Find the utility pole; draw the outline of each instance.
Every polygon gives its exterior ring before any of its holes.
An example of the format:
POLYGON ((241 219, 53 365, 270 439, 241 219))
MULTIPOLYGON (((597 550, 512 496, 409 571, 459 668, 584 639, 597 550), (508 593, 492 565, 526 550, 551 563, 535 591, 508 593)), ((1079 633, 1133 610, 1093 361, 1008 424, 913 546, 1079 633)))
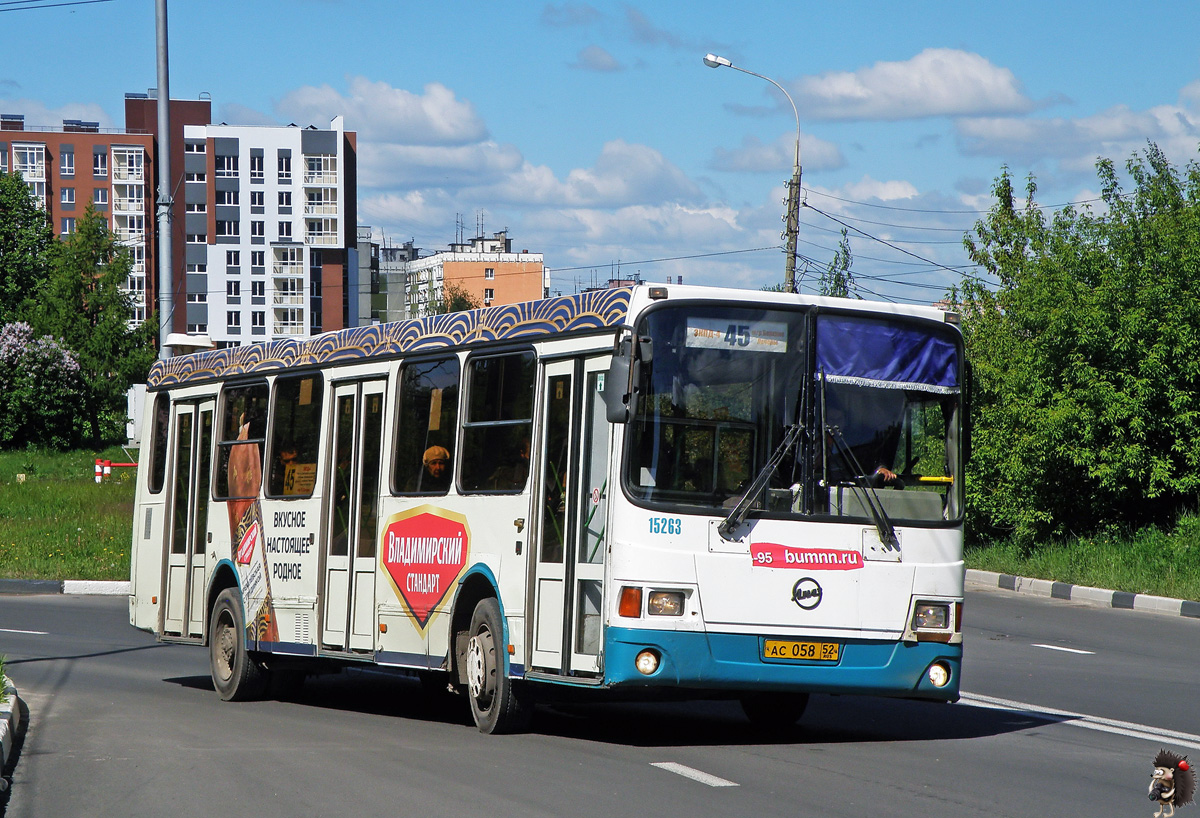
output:
POLYGON ((173 324, 172 223, 173 200, 170 176, 170 152, 171 148, 169 107, 170 101, 168 59, 167 0, 156 0, 157 84, 158 176, 158 189, 156 209, 158 241, 158 307, 160 324, 159 339, 160 343, 159 358, 163 360, 171 357, 167 342, 173 324))

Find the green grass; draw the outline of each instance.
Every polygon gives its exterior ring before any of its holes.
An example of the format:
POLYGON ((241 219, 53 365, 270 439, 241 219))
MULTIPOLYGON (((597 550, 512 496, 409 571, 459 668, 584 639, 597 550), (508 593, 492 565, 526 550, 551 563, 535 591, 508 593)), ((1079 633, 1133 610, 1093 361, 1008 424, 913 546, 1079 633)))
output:
POLYGON ((1125 535, 1106 535, 1082 538, 1025 548, 1007 542, 968 548, 965 556, 967 567, 1021 576, 1137 593, 1143 593, 1200 601, 1200 515, 1186 515, 1170 530, 1150 527, 1125 535))
POLYGON ((113 469, 113 476, 98 486, 94 481, 94 461, 97 456, 117 462, 132 462, 122 449, 116 446, 99 453, 33 451, 0 452, 0 577, 19 579, 48 579, 125 580, 129 579, 133 503, 137 470, 129 468, 113 469), (25 475, 23 482, 17 482, 20 474, 25 475))
MULTIPOLYGON (((97 486, 93 477, 95 453, 83 452, 0 451, 0 578, 127 580, 129 576, 135 469, 115 469, 112 478, 97 486), (17 474, 25 474, 24 483, 17 483, 17 474)), ((1126 536, 1108 535, 1024 548, 1005 542, 968 547, 965 559, 969 568, 1131 592, 1200 600, 1200 515, 1187 515, 1171 529, 1147 528, 1126 536)), ((99 455, 119 463, 130 459, 118 446, 99 455)))

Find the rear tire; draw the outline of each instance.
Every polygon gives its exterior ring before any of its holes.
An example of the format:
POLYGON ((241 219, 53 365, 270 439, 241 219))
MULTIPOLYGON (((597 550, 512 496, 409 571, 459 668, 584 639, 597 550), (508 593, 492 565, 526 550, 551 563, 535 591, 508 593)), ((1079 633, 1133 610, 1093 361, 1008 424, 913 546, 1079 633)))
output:
POLYGON ((215 689, 224 701, 245 701, 261 697, 267 685, 268 675, 264 668, 246 649, 243 606, 240 594, 237 588, 227 588, 218 595, 211 614, 209 636, 210 670, 215 689))
POLYGON ((764 692, 743 695, 740 699, 742 710, 756 730, 767 732, 784 732, 794 727, 806 710, 809 699, 809 693, 790 693, 764 692))
POLYGON ((498 602, 493 596, 478 602, 472 616, 465 658, 468 696, 474 721, 480 732, 491 734, 519 732, 527 728, 532 712, 532 704, 522 682, 508 677, 502 620, 498 602))

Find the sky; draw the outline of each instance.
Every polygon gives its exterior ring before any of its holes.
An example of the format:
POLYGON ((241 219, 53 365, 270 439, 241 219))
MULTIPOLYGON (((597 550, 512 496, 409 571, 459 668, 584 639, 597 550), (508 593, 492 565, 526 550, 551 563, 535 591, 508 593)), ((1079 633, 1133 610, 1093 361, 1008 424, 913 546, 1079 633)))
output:
MULTIPOLYGON (((1094 201, 1099 191, 1094 162, 1104 156, 1120 167, 1151 140, 1179 167, 1200 157, 1200 12, 1193 3, 973 2, 579 2, 307 0, 169 1, 170 92, 178 100, 210 95, 216 123, 326 127, 337 114, 358 134, 359 222, 372 227, 376 240, 443 250, 459 236, 508 230, 515 250, 543 253, 554 293, 570 293, 617 276, 755 289, 783 282, 783 202, 794 159, 797 118, 784 95, 760 77, 702 63, 711 51, 786 88, 799 117, 803 190, 797 273, 802 292, 814 292, 846 229, 861 295, 905 303, 932 303, 964 275, 975 275, 962 240, 992 204, 991 185, 1006 166, 1021 185, 1032 174, 1041 206, 1094 201)), ((154 0, 6 0, 0 3, 0 112, 25 114, 27 126, 59 126, 64 118, 98 120, 104 128, 123 128, 123 95, 156 86, 154 0)))

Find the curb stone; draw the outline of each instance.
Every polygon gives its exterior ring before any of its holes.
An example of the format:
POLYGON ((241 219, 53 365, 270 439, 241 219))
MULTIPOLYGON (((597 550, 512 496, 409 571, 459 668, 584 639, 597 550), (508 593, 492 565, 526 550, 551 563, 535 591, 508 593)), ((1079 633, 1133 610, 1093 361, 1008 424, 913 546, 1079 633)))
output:
POLYGON ((1096 588, 1046 580, 1034 579, 974 569, 967 569, 964 576, 968 584, 997 588, 1018 593, 1064 600, 1081 601, 1108 607, 1196 618, 1200 618, 1200 602, 1096 588))
POLYGON ((117 595, 129 595, 131 591, 131 581, 47 580, 30 580, 0 579, 0 594, 22 594, 26 595, 47 594, 117 595))
MULTIPOLYGON (((3 684, 4 696, 8 699, 0 705, 0 772, 6 766, 20 725, 20 711, 18 691, 7 678, 0 678, 3 684)), ((6 778, 0 777, 0 794, 7 790, 9 783, 6 778)))

